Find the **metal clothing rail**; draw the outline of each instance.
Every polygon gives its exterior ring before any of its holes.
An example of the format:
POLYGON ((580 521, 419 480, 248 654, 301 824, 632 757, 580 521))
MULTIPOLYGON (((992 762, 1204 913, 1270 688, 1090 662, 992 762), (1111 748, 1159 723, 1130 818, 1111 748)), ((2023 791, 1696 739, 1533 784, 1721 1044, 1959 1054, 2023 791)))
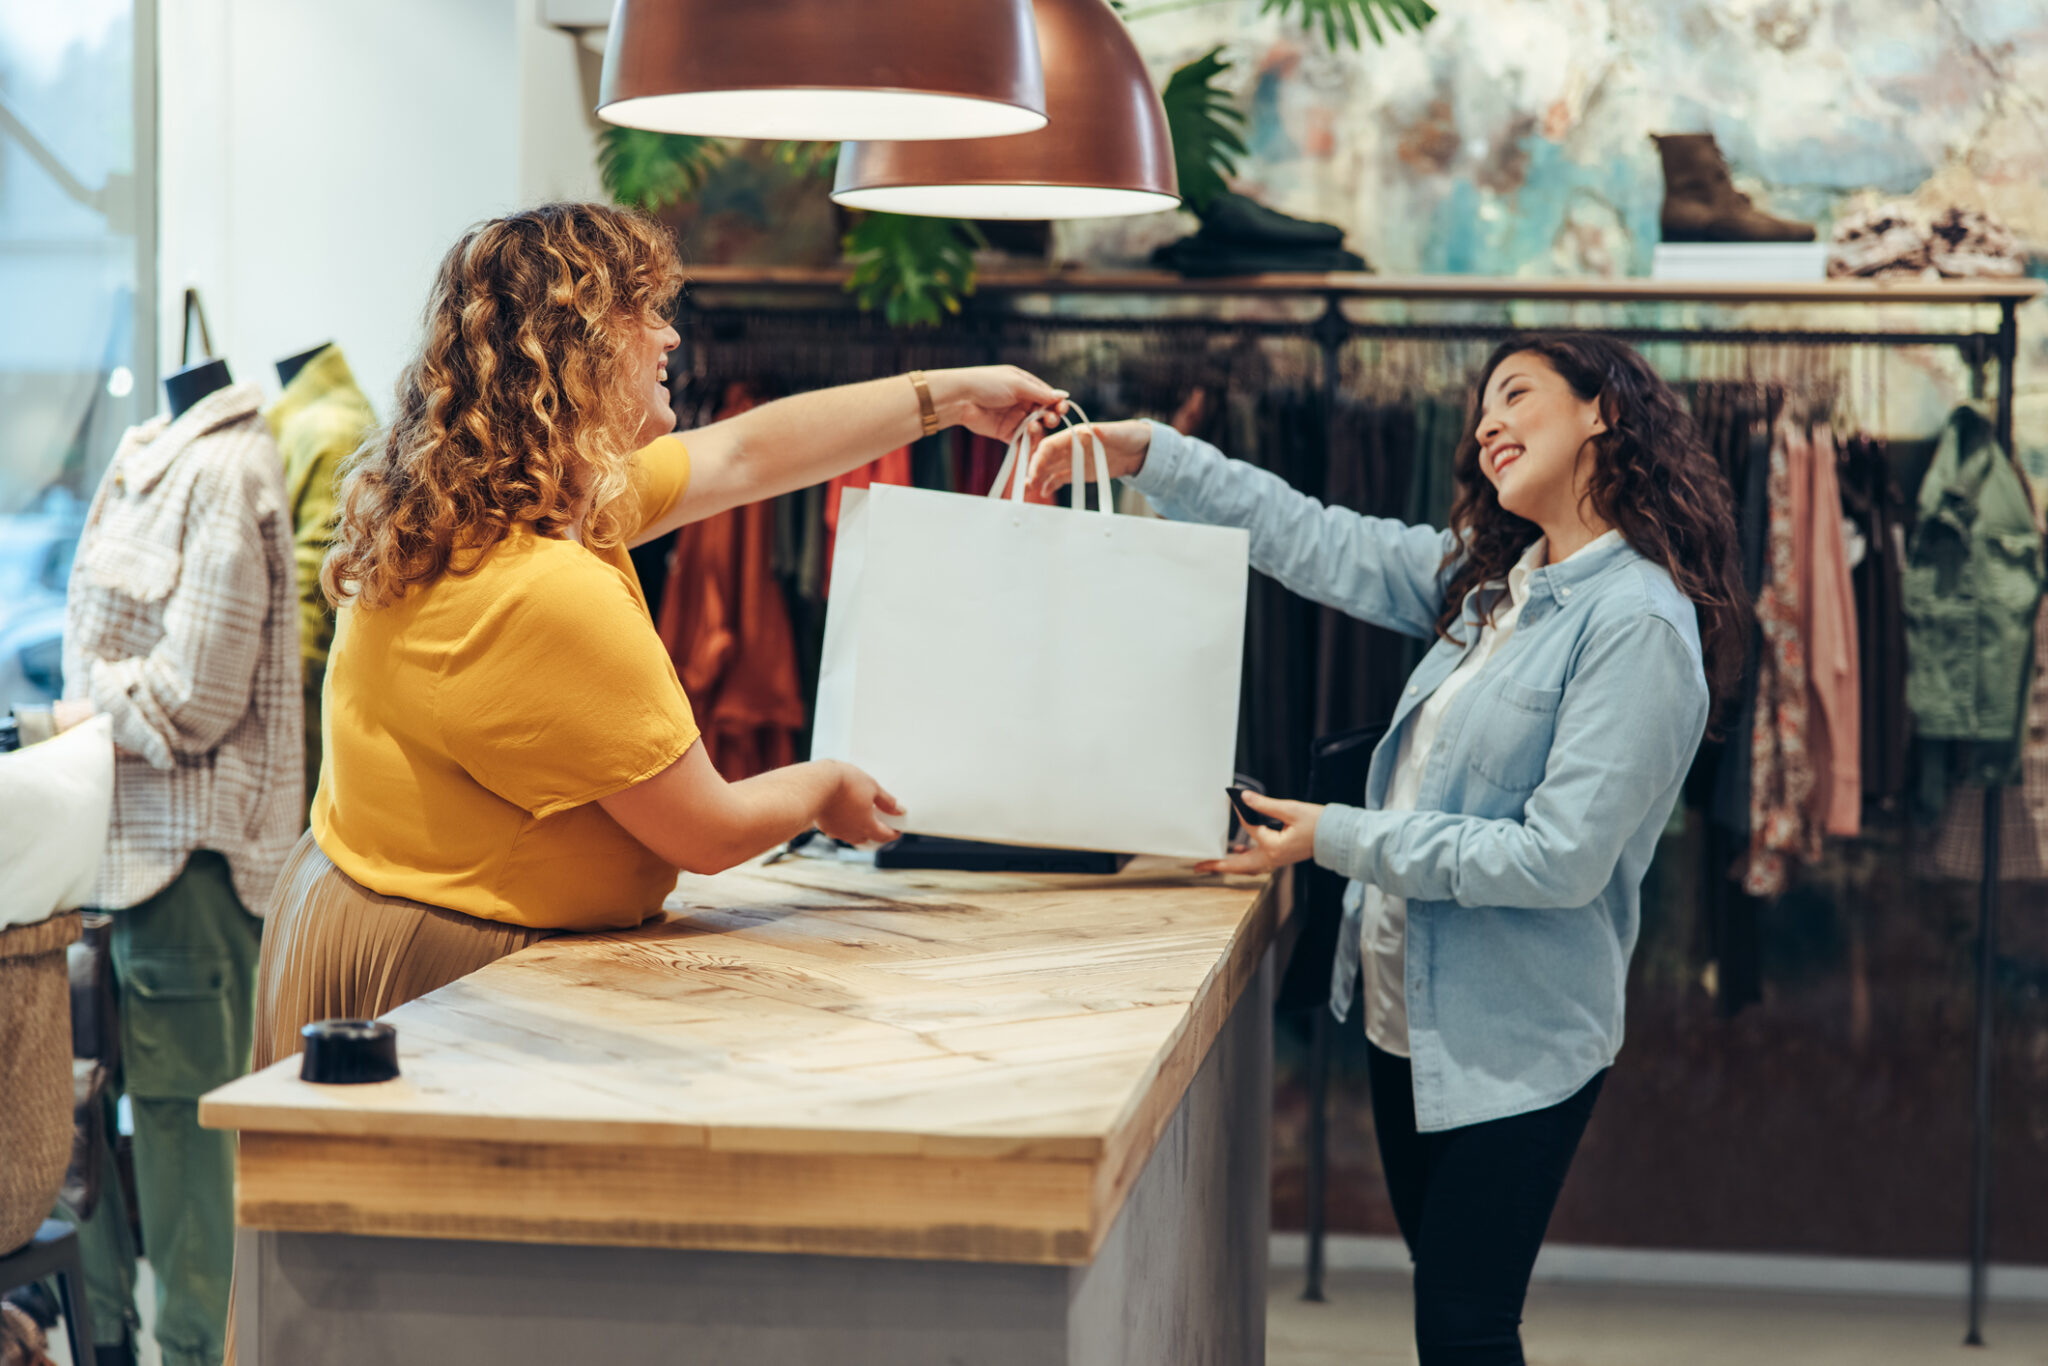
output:
MULTIPOLYGON (((2014 373, 2018 350, 2017 308, 2048 290, 2041 280, 1765 283, 1491 279, 1478 277, 1394 277, 1347 273, 1190 280, 1162 272, 989 272, 956 318, 931 331, 891 328, 855 311, 843 295, 846 271, 798 268, 698 267, 677 309, 687 368, 694 348, 757 320, 818 328, 840 343, 868 341, 916 346, 940 342, 972 348, 1031 334, 1130 331, 1304 338, 1321 350, 1324 395, 1342 392, 1342 351, 1352 340, 1499 341, 1537 329, 1506 322, 1451 319, 1393 322, 1353 318, 1347 302, 1589 304, 1612 306, 1695 304, 1713 307, 1891 305, 1999 310, 1996 329, 1729 328, 1675 325, 1548 323, 1541 327, 1598 333, 1633 342, 1806 347, 1954 347, 1971 370, 1981 395, 1986 366, 1998 367, 1994 430, 2008 455, 2013 451, 2014 373), (1316 317, 1118 316, 1018 309, 1023 298, 1059 299, 1109 296, 1158 303, 1173 299, 1302 300, 1323 303, 1316 317)), ((1985 789, 1978 924, 1967 1345, 1981 1346, 1988 1261, 1996 942, 2003 790, 1985 789)), ((1329 1014, 1316 1011, 1312 1049, 1307 1299, 1322 1299, 1327 1081, 1329 1014)))

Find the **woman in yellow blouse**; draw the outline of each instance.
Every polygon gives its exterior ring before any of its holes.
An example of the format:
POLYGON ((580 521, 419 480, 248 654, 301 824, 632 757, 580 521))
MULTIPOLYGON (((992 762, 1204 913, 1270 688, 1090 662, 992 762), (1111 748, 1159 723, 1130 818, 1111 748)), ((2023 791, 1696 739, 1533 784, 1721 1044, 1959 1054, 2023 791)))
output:
POLYGON ((727 784, 705 755, 688 701, 650 617, 626 549, 700 518, 832 478, 913 440, 932 420, 1000 438, 1063 395, 1019 369, 993 366, 879 380, 788 398, 686 434, 673 435, 665 356, 680 340, 665 318, 683 277, 667 233, 640 215, 594 204, 560 204, 511 215, 471 229, 444 258, 428 305, 423 349, 400 382, 396 418, 346 477, 336 541, 322 575, 339 615, 325 691, 325 761, 307 832, 276 885, 259 973, 258 1066, 298 1050, 298 1028, 316 1018, 377 1015, 554 931, 629 927, 658 911, 679 870, 717 872, 812 827, 854 843, 889 839, 896 803, 865 774, 840 762, 805 763, 727 784))

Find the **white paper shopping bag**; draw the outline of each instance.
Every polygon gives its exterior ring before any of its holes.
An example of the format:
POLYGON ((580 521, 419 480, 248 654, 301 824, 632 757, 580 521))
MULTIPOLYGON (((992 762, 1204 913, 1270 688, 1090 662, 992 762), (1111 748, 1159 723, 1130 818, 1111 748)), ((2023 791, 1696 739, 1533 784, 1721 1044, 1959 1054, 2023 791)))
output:
POLYGON ((1045 846, 1204 858, 1224 853, 1237 726, 1247 583, 1248 536, 1244 531, 1113 515, 1105 454, 1093 443, 1101 510, 1083 511, 1077 441, 1073 507, 1025 504, 1020 490, 1034 424, 1026 423, 987 498, 889 486, 843 494, 814 729, 813 757, 845 759, 870 772, 908 808, 900 827, 917 833, 1045 846), (1018 472, 1013 498, 999 497, 1011 468, 1018 472))

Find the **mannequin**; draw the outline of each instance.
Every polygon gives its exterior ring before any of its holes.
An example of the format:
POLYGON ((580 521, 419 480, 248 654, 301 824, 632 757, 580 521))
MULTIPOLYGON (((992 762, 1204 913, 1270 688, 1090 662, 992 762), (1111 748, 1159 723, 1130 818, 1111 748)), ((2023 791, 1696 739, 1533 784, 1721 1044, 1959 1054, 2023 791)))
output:
POLYGON ((215 357, 203 308, 196 287, 187 287, 183 294, 183 325, 181 329, 181 367, 164 378, 163 385, 172 421, 178 419, 195 404, 209 395, 229 386, 233 381, 225 360, 215 357), (203 359, 191 360, 191 331, 195 319, 198 325, 203 359))
POLYGON ((227 363, 221 358, 208 358, 187 365, 165 377, 163 385, 171 416, 174 421, 203 398, 233 383, 227 363))
POLYGON ((306 350, 276 361, 276 370, 280 386, 288 386, 305 365, 334 343, 325 341, 306 350))

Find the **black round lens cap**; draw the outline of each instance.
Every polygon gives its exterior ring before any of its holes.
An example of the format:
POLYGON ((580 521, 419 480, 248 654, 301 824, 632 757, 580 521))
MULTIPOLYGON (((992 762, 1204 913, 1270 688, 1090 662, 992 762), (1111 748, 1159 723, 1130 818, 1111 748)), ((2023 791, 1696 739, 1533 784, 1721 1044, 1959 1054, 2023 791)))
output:
POLYGON ((363 1084, 389 1081, 399 1077, 395 1028, 385 1022, 355 1019, 330 1019, 310 1023, 300 1030, 303 1043, 301 1080, 321 1084, 363 1084))

